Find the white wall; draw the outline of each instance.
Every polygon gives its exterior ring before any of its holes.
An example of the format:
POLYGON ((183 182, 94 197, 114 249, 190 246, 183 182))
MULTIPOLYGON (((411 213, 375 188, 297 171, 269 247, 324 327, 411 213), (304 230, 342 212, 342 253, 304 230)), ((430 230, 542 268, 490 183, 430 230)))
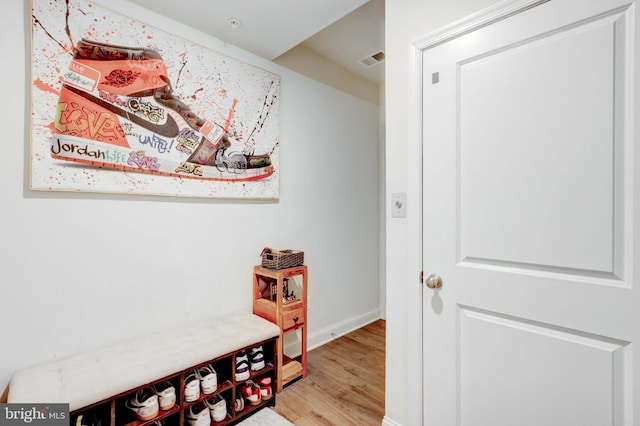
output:
POLYGON ((420 222, 419 175, 419 149, 409 124, 420 118, 411 116, 410 97, 417 95, 409 90, 411 73, 410 52, 411 42, 443 27, 496 3, 496 0, 469 0, 452 2, 448 0, 402 0, 386 2, 385 10, 386 96, 386 197, 395 192, 408 192, 408 218, 391 218, 389 202, 386 207, 386 289, 387 293, 386 314, 387 323, 386 396, 386 414, 383 424, 412 426, 422 424, 421 401, 421 329, 421 302, 422 288, 418 281, 421 263, 419 226, 420 222))
POLYGON ((66 193, 34 192, 29 190, 30 1, 3 1, 0 7, 1 46, 5 64, 1 69, 3 150, 0 159, 0 197, 2 208, 0 231, 0 393, 15 370, 203 318, 241 309, 251 310, 251 273, 263 247, 303 249, 309 270, 309 337, 311 346, 379 317, 379 136, 378 131, 379 107, 324 85, 121 0, 109 0, 104 5, 135 18, 281 76, 281 193, 279 202, 217 200, 66 193))

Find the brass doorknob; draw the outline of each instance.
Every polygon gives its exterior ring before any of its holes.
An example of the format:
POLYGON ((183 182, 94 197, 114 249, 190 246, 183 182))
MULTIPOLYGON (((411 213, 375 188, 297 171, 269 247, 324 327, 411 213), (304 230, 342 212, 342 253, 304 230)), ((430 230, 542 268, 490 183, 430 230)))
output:
POLYGON ((443 283, 441 277, 436 274, 432 274, 427 277, 426 284, 428 288, 432 289, 436 289, 441 288, 443 283))

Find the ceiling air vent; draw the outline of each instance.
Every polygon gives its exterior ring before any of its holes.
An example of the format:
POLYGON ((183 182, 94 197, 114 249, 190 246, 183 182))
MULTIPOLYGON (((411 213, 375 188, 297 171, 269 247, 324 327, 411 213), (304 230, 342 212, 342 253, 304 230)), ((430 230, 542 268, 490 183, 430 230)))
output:
POLYGON ((359 63, 364 66, 364 67, 369 68, 375 65, 384 61, 385 56, 384 52, 380 51, 378 52, 373 54, 365 57, 360 60, 359 63))

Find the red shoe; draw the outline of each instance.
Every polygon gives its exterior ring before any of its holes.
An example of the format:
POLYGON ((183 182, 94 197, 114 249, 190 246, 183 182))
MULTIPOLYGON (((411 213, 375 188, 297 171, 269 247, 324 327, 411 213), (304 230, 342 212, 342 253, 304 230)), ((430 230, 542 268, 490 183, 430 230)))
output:
POLYGON ((261 398, 263 400, 267 400, 271 399, 272 395, 271 382, 271 377, 266 376, 268 377, 263 377, 258 380, 257 383, 259 385, 261 398))
POLYGON ((254 406, 260 404, 261 400, 261 393, 260 388, 257 384, 252 381, 247 381, 242 385, 241 390, 242 395, 247 401, 250 405, 254 406))

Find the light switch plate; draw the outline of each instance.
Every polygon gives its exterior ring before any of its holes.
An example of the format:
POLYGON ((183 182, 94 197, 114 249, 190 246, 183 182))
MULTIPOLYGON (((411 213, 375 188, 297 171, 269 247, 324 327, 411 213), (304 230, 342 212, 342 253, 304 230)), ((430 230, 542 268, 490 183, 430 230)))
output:
POLYGON ((392 217, 401 218, 405 218, 407 214, 407 206, 406 208, 407 200, 407 193, 393 193, 391 199, 392 206, 391 204, 392 217))

